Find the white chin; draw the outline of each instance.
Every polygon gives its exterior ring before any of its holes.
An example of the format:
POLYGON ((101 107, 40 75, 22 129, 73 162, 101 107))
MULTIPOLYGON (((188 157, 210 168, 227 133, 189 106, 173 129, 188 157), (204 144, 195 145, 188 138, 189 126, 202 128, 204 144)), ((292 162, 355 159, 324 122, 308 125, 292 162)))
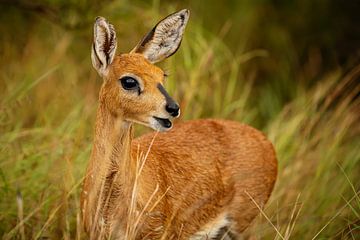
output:
POLYGON ((170 127, 166 127, 162 125, 159 121, 152 117, 151 117, 149 121, 149 126, 153 129, 157 131, 163 132, 166 131, 170 130, 172 128, 172 124, 170 127))

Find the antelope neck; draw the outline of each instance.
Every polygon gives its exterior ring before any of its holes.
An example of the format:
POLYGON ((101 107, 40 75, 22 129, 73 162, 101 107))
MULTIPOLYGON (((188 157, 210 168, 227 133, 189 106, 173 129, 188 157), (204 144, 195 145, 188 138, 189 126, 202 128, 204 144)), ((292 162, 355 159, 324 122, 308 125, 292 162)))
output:
POLYGON ((132 130, 132 125, 130 122, 126 121, 120 116, 115 116, 112 114, 110 112, 103 103, 100 103, 96 119, 96 123, 93 150, 91 158, 97 161, 96 165, 100 167, 99 164, 108 164, 112 163, 116 165, 116 167, 121 167, 122 163, 126 160, 131 160, 127 158, 132 156, 130 150, 133 131, 132 130))
POLYGON ((131 123, 125 120, 120 116, 114 116, 107 108, 104 104, 100 102, 97 112, 93 147, 88 168, 83 187, 84 200, 83 205, 83 214, 92 216, 88 225, 89 227, 100 220, 102 215, 107 214, 109 202, 118 197, 114 192, 119 191, 118 187, 121 186, 122 198, 129 195, 128 189, 124 189, 125 186, 130 186, 134 178, 136 169, 135 163, 131 162, 131 144, 133 132, 131 123))

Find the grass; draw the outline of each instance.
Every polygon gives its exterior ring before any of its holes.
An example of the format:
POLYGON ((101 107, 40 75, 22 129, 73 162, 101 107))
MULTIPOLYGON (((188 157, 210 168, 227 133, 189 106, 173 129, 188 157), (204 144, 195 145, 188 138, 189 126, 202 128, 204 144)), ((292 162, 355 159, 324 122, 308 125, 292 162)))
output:
MULTIPOLYGON (((234 52, 223 40, 231 29, 230 25, 224 24, 218 32, 207 31, 201 24, 200 18, 194 14, 179 52, 162 65, 170 75, 166 85, 172 96, 180 102, 182 110, 182 120, 211 117, 232 119, 250 124, 263 130, 275 144, 279 162, 279 175, 277 184, 269 203, 246 234, 261 239, 356 239, 360 234, 360 198, 359 194, 360 161, 359 90, 360 65, 347 72, 340 68, 321 74, 315 84, 306 87, 299 79, 310 77, 300 68, 297 79, 287 70, 291 67, 283 62, 282 83, 274 81, 260 85, 255 81, 258 77, 255 63, 271 61, 271 53, 266 49, 253 49, 234 52), (279 95, 278 83, 286 85, 291 97, 286 103, 279 95)), ((11 34, 3 36, 0 59, 0 200, 0 234, 5 239, 37 239, 47 237, 54 239, 84 239, 80 224, 79 207, 80 184, 90 154, 97 96, 101 81, 91 66, 89 54, 91 27, 75 31, 66 30, 39 18, 31 26, 31 34, 16 42, 11 34)), ((118 29, 118 43, 120 51, 130 50, 144 32, 152 26, 155 19, 178 8, 170 3, 165 10, 160 11, 159 2, 154 1, 150 8, 130 7, 129 3, 114 3, 103 10, 103 14, 109 17, 118 29), (118 13, 112 9, 124 9, 118 13), (145 21, 147 26, 139 25, 145 21)), ((138 127, 138 135, 149 130, 138 127)), ((246 42, 248 37, 244 34, 239 41, 246 42)))

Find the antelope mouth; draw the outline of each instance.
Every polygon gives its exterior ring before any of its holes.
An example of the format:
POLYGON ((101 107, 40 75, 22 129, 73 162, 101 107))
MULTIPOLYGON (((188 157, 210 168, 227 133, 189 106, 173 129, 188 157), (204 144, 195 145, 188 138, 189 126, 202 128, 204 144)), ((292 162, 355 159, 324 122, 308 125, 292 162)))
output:
POLYGON ((161 118, 153 116, 153 117, 161 126, 162 127, 166 129, 170 129, 172 126, 172 122, 167 118, 161 118))

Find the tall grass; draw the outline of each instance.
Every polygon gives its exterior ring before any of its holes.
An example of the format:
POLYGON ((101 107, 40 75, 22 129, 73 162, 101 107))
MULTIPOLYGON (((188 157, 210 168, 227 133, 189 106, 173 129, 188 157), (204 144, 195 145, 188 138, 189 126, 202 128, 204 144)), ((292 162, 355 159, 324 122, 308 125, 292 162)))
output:
MULTIPOLYGON (((266 61, 271 55, 265 48, 233 53, 222 39, 232 27, 224 23, 220 31, 215 33, 209 32, 200 25, 201 21, 195 16, 191 20, 180 50, 162 66, 170 75, 166 84, 172 96, 180 102, 183 114, 180 121, 207 117, 226 118, 244 122, 261 128, 274 143, 280 164, 278 182, 269 203, 245 235, 263 239, 321 239, 330 238, 355 239, 359 234, 360 205, 359 186, 360 169, 359 84, 360 65, 348 72, 338 69, 322 75, 316 85, 306 88, 284 70, 285 79, 293 96, 285 105, 277 100, 277 93, 271 85, 258 86, 254 83, 257 76, 256 69, 250 68, 251 61, 266 61), (264 121, 262 109, 272 111, 271 118, 264 121), (271 109, 272 105, 281 106, 280 111, 271 109)), ((40 18, 32 26, 31 32, 21 45, 16 41, 1 41, 0 77, 0 234, 5 239, 37 239, 47 237, 54 239, 84 239, 80 222, 79 199, 80 185, 90 153, 97 96, 101 80, 91 68, 89 53, 92 28, 75 31, 65 30, 40 18)), ((118 29, 118 43, 120 51, 124 52, 130 49, 155 22, 157 18, 176 9, 171 3, 160 15, 159 2, 155 1, 151 8, 130 7, 127 3, 114 3, 103 11, 118 29)), ((139 134, 148 130, 140 127, 139 134)), ((299 78, 307 77, 299 72, 299 78)), ((246 41, 246 35, 239 40, 246 41)))

